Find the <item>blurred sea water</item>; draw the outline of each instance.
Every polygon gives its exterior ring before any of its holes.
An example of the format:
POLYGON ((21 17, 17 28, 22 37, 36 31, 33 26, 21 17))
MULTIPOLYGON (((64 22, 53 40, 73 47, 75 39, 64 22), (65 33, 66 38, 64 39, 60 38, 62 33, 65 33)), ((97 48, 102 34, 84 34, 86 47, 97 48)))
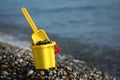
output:
POLYGON ((66 55, 70 54, 79 59, 79 58, 82 59, 99 66, 101 65, 102 69, 106 68, 106 71, 111 72, 111 74, 115 75, 120 76, 120 71, 119 73, 120 67, 119 57, 120 55, 120 35, 119 37, 120 31, 120 0, 14 0, 10 1, 6 0, 1 0, 0 5, 0 41, 11 43, 17 46, 24 47, 25 49, 29 49, 28 45, 29 46, 32 42, 31 39, 31 35, 33 32, 30 27, 21 11, 21 7, 26 7, 35 23, 39 29, 44 29, 48 34, 52 40, 56 40, 59 45, 60 45, 61 49, 61 54, 66 54, 66 55))
MULTIPOLYGON (((111 47, 119 49, 120 45, 120 36, 119 38, 120 30, 120 7, 119 5, 120 1, 118 0, 99 0, 101 1, 95 0, 63 0, 65 1, 61 0, 37 0, 33 1, 29 0, 29 1, 18 0, 10 1, 6 0, 2 0, 0 3, 0 21, 3 22, 16 25, 19 27, 26 27, 30 28, 26 20, 21 12, 21 8, 25 6, 28 10, 31 16, 39 29, 45 29, 47 33, 55 34, 59 36, 66 37, 78 38, 81 42, 88 43, 90 43, 100 45, 107 45, 111 47)), ((11 25, 10 28, 12 28, 11 25)))

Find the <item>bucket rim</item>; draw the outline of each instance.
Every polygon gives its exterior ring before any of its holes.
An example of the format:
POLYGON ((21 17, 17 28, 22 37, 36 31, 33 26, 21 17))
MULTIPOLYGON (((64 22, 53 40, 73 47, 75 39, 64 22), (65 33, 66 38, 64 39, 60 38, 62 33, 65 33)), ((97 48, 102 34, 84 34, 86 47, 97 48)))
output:
POLYGON ((44 48, 53 46, 57 43, 54 41, 52 43, 40 45, 30 45, 30 48, 44 48))

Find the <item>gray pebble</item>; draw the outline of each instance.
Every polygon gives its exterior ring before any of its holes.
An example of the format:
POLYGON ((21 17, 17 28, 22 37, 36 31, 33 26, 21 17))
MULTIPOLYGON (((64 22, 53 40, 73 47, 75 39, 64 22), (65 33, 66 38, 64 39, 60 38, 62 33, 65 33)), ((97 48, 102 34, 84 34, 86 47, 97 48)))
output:
POLYGON ((43 75, 46 73, 44 71, 40 71, 40 74, 43 75))
POLYGON ((4 76, 8 76, 8 72, 6 71, 2 71, 2 73, 4 76))
POLYGON ((52 76, 53 74, 52 70, 51 72, 50 70, 49 75, 52 76))

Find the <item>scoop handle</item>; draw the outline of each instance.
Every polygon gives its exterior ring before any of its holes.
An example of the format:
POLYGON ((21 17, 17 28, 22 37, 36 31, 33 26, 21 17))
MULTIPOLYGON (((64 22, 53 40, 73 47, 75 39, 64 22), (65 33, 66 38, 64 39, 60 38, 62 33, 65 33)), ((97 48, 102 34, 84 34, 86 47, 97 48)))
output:
POLYGON ((38 30, 34 22, 30 16, 27 10, 25 10, 27 9, 23 7, 22 10, 22 12, 30 25, 34 32, 38 32, 38 30))

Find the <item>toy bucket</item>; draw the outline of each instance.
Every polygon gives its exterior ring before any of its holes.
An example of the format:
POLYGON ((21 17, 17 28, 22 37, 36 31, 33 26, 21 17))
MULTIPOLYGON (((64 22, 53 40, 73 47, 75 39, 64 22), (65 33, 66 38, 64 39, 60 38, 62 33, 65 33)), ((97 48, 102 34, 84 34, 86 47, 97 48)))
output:
POLYGON ((32 50, 33 55, 35 64, 35 68, 38 69, 45 69, 54 68, 56 64, 55 60, 55 56, 54 52, 55 50, 54 49, 54 45, 57 43, 53 42, 52 43, 39 45, 31 45, 30 47, 32 50))

